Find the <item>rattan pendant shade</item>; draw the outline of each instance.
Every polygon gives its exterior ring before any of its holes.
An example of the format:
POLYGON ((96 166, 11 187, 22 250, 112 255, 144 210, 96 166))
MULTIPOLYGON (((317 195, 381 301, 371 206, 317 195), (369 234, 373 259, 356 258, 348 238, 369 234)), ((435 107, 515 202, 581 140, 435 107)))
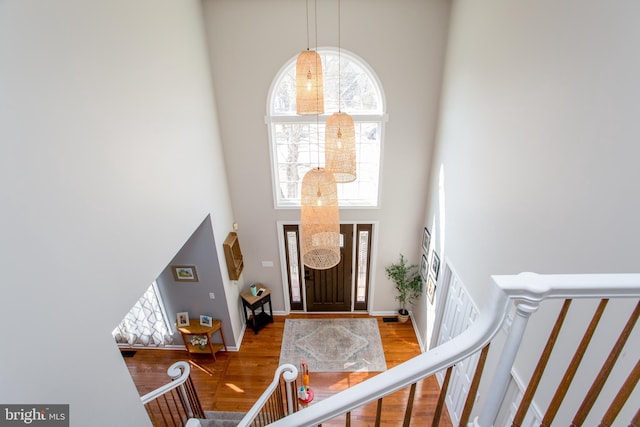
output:
POLYGON ((333 114, 327 119, 325 133, 325 160, 327 169, 333 172, 336 182, 341 183, 353 182, 356 178, 356 158, 355 135, 354 121, 348 113, 338 112, 333 114))
POLYGON ((323 77, 322 70, 322 64, 320 56, 316 51, 306 50, 300 53, 297 59, 296 66, 296 113, 300 115, 315 115, 324 113, 323 77))
POLYGON ((304 265, 313 269, 324 270, 336 266, 340 261, 340 232, 337 187, 333 174, 324 168, 315 168, 308 171, 303 178, 301 192, 301 229, 300 233, 301 245, 301 254, 304 265))

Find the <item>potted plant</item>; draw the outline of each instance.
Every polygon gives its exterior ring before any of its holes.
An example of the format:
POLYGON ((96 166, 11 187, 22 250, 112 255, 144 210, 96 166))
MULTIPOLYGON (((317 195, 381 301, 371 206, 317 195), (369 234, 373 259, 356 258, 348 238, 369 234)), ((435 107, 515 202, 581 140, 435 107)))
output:
POLYGON ((387 266, 385 270, 387 277, 394 282, 398 294, 395 298, 399 301, 401 307, 399 311, 398 321, 402 322, 406 322, 409 315, 406 305, 411 304, 422 294, 422 281, 419 274, 417 265, 407 265, 407 261, 401 253, 400 255, 400 261, 387 266))

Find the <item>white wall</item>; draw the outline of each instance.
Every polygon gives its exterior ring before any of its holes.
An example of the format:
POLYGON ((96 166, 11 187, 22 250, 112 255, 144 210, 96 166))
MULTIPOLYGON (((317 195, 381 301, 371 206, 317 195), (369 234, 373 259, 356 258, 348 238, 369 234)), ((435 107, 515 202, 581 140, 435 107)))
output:
MULTIPOLYGON (((376 292, 371 309, 378 312, 398 310, 392 285, 384 276, 384 267, 397 259, 401 251, 414 263, 419 263, 420 225, 424 212, 434 136, 449 8, 447 0, 400 0, 392 2, 381 0, 345 0, 341 2, 342 15, 341 46, 366 60, 378 75, 385 91, 389 119, 386 128, 383 156, 381 209, 341 210, 341 221, 378 221, 377 256, 373 261, 376 292)), ((216 94, 233 206, 240 227, 238 232, 244 256, 244 282, 262 281, 273 289, 274 310, 284 310, 276 224, 278 220, 299 221, 299 210, 274 210, 267 129, 264 120, 268 90, 278 70, 289 60, 306 48, 306 10, 304 1, 276 0, 205 0, 204 7, 216 94), (263 268, 260 261, 274 261, 275 268, 263 268)), ((337 46, 338 0, 319 0, 318 5, 318 46, 337 46)), ((309 2, 311 22, 313 28, 313 2, 309 2)))
MULTIPOLYGON (((482 308, 490 275, 534 271, 540 273, 581 273, 638 272, 640 198, 640 168, 636 165, 640 152, 640 123, 638 116, 640 58, 637 54, 640 32, 637 22, 640 4, 631 1, 605 2, 594 0, 543 0, 515 2, 506 0, 454 1, 437 147, 433 162, 430 206, 424 222, 431 227, 439 252, 451 261, 476 302, 482 308)), ((540 320, 528 328, 535 333, 524 343, 539 342, 548 325, 540 320)), ((520 360, 519 371, 526 374, 532 362, 526 357, 520 360)))
POLYGON ((232 220, 212 93, 200 2, 191 0, 177 2, 60 0, 53 2, 6 0, 0 2, 0 138, 3 154, 0 158, 2 278, 0 334, 4 344, 0 357, 0 401, 4 403, 70 403, 72 425, 112 426, 117 425, 150 425, 128 372, 110 332, 207 215, 211 212, 216 241, 223 242, 232 220))

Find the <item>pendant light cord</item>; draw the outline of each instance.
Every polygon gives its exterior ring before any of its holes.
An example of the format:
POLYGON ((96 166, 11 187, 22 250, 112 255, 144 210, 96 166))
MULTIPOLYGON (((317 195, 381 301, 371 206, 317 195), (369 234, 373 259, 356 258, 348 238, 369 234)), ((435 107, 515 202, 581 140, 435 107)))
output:
POLYGON ((339 112, 341 112, 341 2, 342 1, 338 0, 338 90, 339 112))
POLYGON ((308 1, 310 0, 306 0, 306 25, 307 47, 307 51, 311 50, 310 49, 310 45, 309 38, 310 40, 309 31, 309 10, 308 1))
MULTIPOLYGON (((316 120, 317 142, 317 153, 318 171, 320 168, 320 151, 319 118, 319 109, 318 107, 319 101, 318 79, 319 80, 317 69, 318 71, 318 66, 317 62, 319 57, 316 55, 316 74, 315 72, 316 80, 316 120)), ((314 0, 314 17, 315 23, 314 27, 315 31, 315 46, 316 54, 318 50, 318 46, 317 15, 317 0, 314 0)))

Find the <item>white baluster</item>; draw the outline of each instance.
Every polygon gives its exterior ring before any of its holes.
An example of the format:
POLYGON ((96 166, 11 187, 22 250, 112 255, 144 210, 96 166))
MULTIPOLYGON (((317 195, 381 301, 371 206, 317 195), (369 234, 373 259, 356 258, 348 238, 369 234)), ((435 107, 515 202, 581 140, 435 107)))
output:
POLYGON ((479 416, 474 421, 474 427, 492 427, 504 399, 509 384, 511 379, 511 370, 521 343, 529 318, 539 308, 539 302, 519 300, 515 302, 516 306, 516 312, 512 323, 490 387, 488 397, 484 407, 479 416))

